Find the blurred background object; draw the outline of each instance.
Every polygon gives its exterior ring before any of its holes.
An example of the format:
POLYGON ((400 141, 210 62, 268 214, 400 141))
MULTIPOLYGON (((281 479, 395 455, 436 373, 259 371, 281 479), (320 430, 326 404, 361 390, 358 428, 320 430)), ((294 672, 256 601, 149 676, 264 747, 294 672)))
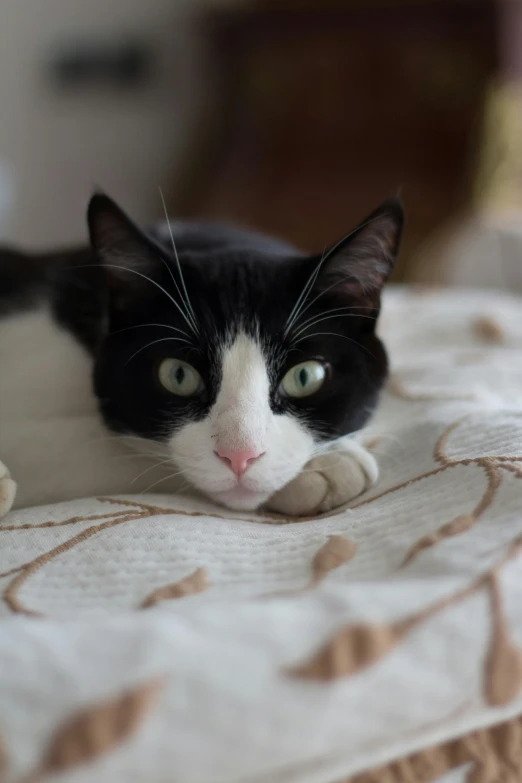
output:
POLYGON ((107 190, 140 220, 148 221, 157 218, 159 203, 157 187, 175 177, 185 144, 193 131, 203 94, 198 36, 194 30, 195 8, 188 0, 94 0, 17 0, 0 3, 0 94, 2 117, 0 125, 0 229, 3 239, 34 246, 85 240, 85 209, 89 195, 96 186, 107 190), (9 170, 9 187, 13 200, 11 207, 3 212, 4 166, 9 170))
MULTIPOLYGON (((2 5, 0 12, 0 95, 3 103, 0 130, 0 231, 4 238, 34 246, 84 238, 84 206, 93 186, 107 190, 141 222, 161 217, 157 186, 163 186, 172 215, 229 220, 290 239, 305 249, 319 251, 342 236, 389 194, 401 193, 409 221, 396 281, 513 285, 511 272, 482 274, 500 227, 508 226, 513 242, 502 245, 515 255, 522 195, 522 96, 522 3, 518 0, 240 0, 25 0, 2 5), (477 238, 482 238, 482 260, 477 262, 477 238)), ((515 270, 516 285, 522 288, 522 274, 515 270)))
POLYGON ((287 237, 302 246, 319 251, 347 231, 389 194, 399 191, 407 205, 408 225, 399 276, 406 277, 416 246, 438 226, 469 202, 473 184, 473 163, 487 86, 495 73, 496 52, 495 3, 481 0, 462 2, 451 0, 404 2, 362 0, 358 2, 294 2, 245 4, 207 16, 207 38, 216 66, 216 92, 220 99, 209 137, 195 146, 185 195, 179 203, 181 210, 235 219, 287 237))

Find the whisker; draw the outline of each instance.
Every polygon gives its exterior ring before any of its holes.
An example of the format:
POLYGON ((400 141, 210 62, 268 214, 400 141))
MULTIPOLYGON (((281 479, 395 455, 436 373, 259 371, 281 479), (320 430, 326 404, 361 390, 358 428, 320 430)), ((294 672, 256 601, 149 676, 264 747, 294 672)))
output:
POLYGON ((323 253, 319 262, 307 280, 294 306, 287 319, 285 326, 285 337, 295 321, 299 316, 301 305, 306 299, 316 280, 325 256, 326 248, 325 246, 323 253))
MULTIPOLYGON (((347 240, 355 233, 381 218, 377 216, 368 220, 353 230, 333 246, 325 255, 324 250, 320 261, 305 286, 307 290, 301 305, 294 316, 294 312, 303 298, 304 289, 287 320, 284 334, 286 335, 298 316, 303 313, 310 307, 311 303, 304 307, 305 301, 316 280, 323 263, 347 240), (312 276, 314 278, 310 286, 309 284, 312 276)), ((339 281, 337 281, 326 290, 329 290, 337 285, 339 281)), ((318 295, 312 302, 321 296, 325 291, 318 295)))
POLYGON ((185 312, 174 298, 156 281, 144 274, 134 269, 125 266, 113 264, 88 264, 84 265, 80 265, 73 267, 73 269, 96 268, 104 267, 121 270, 125 272, 134 274, 146 280, 155 286, 168 297, 169 300, 173 303, 189 326, 194 331, 193 327, 185 312))
MULTIPOLYGON (((301 324, 297 323, 297 328, 299 328, 312 319, 319 316, 324 315, 331 312, 352 311, 359 311, 363 309, 374 310, 374 308, 370 307, 362 307, 355 305, 349 305, 332 308, 329 310, 322 311, 310 316, 310 317, 303 322, 301 324)), ((373 316, 364 316, 370 318, 373 316)), ((353 314, 357 315, 358 313, 353 314)))
POLYGON ((186 343, 191 345, 190 341, 181 338, 171 337, 166 338, 161 338, 157 340, 153 341, 142 347, 137 350, 127 361, 124 366, 128 365, 131 360, 138 354, 142 351, 151 346, 158 343, 166 341, 176 341, 186 343))
POLYGON ((122 460, 136 459, 136 458, 144 460, 150 460, 162 455, 158 453, 135 452, 137 453, 133 453, 122 455, 115 455, 115 458, 122 460))
POLYGON ((355 344, 366 352, 375 359, 376 358, 366 347, 362 345, 357 341, 344 335, 338 333, 326 332, 320 333, 313 333, 300 338, 294 342, 294 346, 295 345, 304 340, 319 336, 333 336, 345 339, 355 344))
MULTIPOLYGON (((322 291, 304 307, 303 307, 301 311, 302 316, 315 302, 329 291, 334 288, 340 284, 345 280, 352 280, 352 277, 348 276, 348 277, 337 280, 332 284, 322 291)), ((353 306, 352 310, 353 309, 358 310, 368 310, 375 311, 375 307, 365 306, 353 306)))
POLYGON ((297 337, 305 331, 320 322, 334 318, 350 317, 355 318, 366 318, 370 320, 376 320, 372 318, 373 317, 349 313, 334 313, 327 315, 323 317, 310 318, 305 324, 301 325, 297 332, 295 333, 295 337, 297 337))
POLYGON ((167 292, 165 288, 151 278, 141 273, 136 270, 127 268, 127 267, 110 264, 105 264, 106 267, 110 267, 134 273, 155 285, 158 289, 162 291, 171 301, 176 307, 184 319, 192 330, 194 331, 192 324, 188 318, 187 315, 176 300, 167 292))
POLYGON ((185 473, 187 472, 185 470, 181 470, 177 472, 164 477, 155 482, 148 487, 147 488, 144 492, 147 493, 154 487, 158 484, 169 479, 172 479, 176 477, 185 473))
POLYGON ((159 192, 162 203, 174 253, 180 278, 180 280, 184 294, 184 299, 171 272, 171 275, 180 296, 184 302, 187 309, 187 314, 190 315, 192 321, 194 332, 199 333, 196 317, 188 295, 180 262, 176 247, 172 230, 162 189, 160 186, 159 192))
MULTIPOLYGON (((130 442, 137 441, 140 446, 146 445, 149 447, 156 445, 149 439, 142 436, 138 436, 127 434, 114 434, 108 435, 98 436, 85 441, 86 446, 88 444, 109 441, 109 440, 123 442, 128 448, 133 449, 138 447, 130 442)), ((161 448, 161 444, 157 444, 159 450, 161 448)))
POLYGON ((168 458, 160 462, 152 465, 147 468, 135 477, 131 482, 131 486, 140 478, 150 471, 163 465, 172 462, 171 458, 168 458))
POLYGON ((190 340, 190 335, 185 331, 173 326, 164 324, 156 323, 151 323, 147 324, 141 324, 124 328, 111 332, 109 336, 114 335, 131 330, 148 327, 158 327, 172 330, 178 332, 182 334, 190 340))

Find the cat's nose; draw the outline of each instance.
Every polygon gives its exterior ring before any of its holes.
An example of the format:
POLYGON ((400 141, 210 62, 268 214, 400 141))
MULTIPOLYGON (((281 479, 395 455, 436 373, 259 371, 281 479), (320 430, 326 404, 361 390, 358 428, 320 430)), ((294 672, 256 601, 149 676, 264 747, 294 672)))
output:
POLYGON ((264 452, 256 449, 242 450, 237 450, 222 448, 215 452, 218 457, 239 477, 244 474, 251 464, 264 454, 264 452))

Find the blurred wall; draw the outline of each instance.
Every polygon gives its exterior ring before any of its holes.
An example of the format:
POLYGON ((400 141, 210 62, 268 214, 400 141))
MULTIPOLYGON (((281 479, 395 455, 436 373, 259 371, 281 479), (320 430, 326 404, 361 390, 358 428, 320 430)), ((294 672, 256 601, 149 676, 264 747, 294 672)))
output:
POLYGON ((190 9, 184 0, 10 0, 4 0, 0 4, 0 239, 36 246, 73 241, 85 236, 84 219, 86 200, 95 185, 115 196, 139 221, 154 218, 159 214, 158 185, 171 186, 183 154, 184 144, 192 129, 201 99, 200 59, 192 26, 193 1, 190 9), (79 38, 107 41, 127 34, 141 37, 153 44, 156 58, 156 78, 136 91, 127 93, 113 90, 58 91, 49 80, 46 70, 56 48, 79 38), (1 216, 7 187, 12 192, 13 202, 1 216))

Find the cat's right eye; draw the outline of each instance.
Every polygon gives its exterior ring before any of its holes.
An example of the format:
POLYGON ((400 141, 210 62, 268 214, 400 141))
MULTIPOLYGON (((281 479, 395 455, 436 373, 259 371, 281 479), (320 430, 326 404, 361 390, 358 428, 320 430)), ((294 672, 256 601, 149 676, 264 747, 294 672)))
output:
POLYGON ((327 376, 325 365, 320 362, 312 360, 301 363, 295 366, 286 373, 281 383, 281 387, 283 391, 288 397, 299 398, 310 396, 320 389, 324 382, 327 376))
POLYGON ((163 387, 169 392, 178 396, 186 397, 191 396, 199 392, 203 388, 203 383, 200 375, 194 367, 182 360, 169 358, 162 361, 158 370, 158 377, 163 387))

